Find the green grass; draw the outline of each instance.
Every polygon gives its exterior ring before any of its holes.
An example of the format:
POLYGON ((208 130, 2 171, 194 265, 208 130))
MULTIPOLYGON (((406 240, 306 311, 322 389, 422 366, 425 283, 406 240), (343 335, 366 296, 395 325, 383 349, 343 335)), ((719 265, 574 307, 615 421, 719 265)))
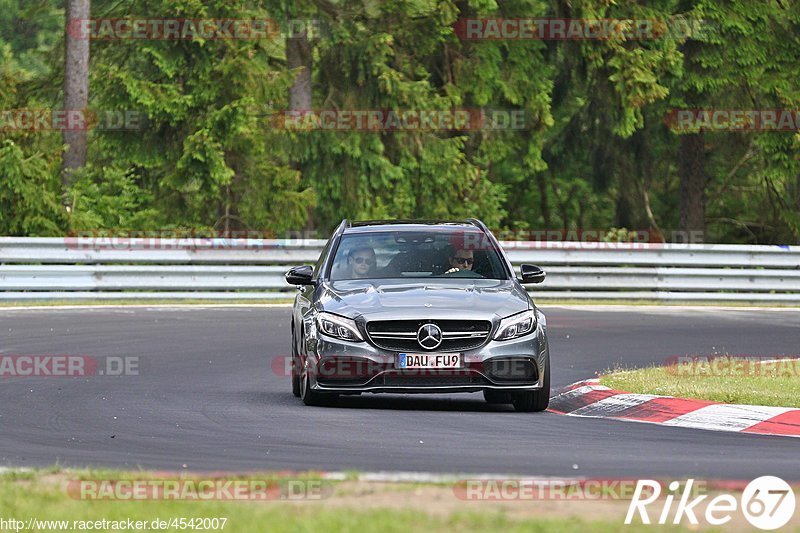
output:
POLYGON ((600 383, 613 389, 636 393, 662 395, 706 400, 727 403, 790 407, 800 407, 800 361, 772 364, 753 362, 742 363, 742 359, 723 357, 699 359, 698 363, 645 368, 632 370, 615 370, 601 377, 600 383))
MULTIPOLYGON (((618 520, 583 517, 513 519, 502 510, 485 508, 474 502, 458 502, 456 510, 448 514, 426 512, 431 508, 430 502, 414 501, 414 495, 390 487, 394 498, 407 493, 408 510, 335 504, 337 484, 333 483, 331 497, 322 500, 298 502, 196 501, 154 501, 150 500, 124 501, 93 501, 76 499, 68 495, 65 487, 70 479, 166 479, 165 475, 144 472, 80 471, 54 472, 55 471, 9 472, 0 475, 0 517, 26 521, 31 517, 41 520, 69 520, 92 521, 104 520, 113 521, 140 520, 150 522, 155 519, 227 518, 225 532, 366 531, 396 532, 421 531, 574 532, 651 531, 651 526, 636 525, 623 526, 623 515, 618 520)), ((679 531, 674 527, 660 527, 660 531, 679 531)), ((313 472, 304 479, 315 479, 313 472)), ((442 487, 442 494, 453 494, 442 487)), ((252 476, 257 479, 264 479, 270 476, 252 476)), ((530 502, 531 506, 542 503, 530 502)))

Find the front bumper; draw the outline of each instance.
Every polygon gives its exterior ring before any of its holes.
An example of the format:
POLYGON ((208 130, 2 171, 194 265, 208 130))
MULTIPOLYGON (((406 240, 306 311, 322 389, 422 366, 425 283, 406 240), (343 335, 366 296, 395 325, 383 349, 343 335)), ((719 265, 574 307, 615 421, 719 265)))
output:
POLYGON ((463 368, 448 370, 410 370, 394 368, 398 353, 378 348, 368 342, 351 343, 321 335, 317 338, 306 339, 306 370, 309 375, 312 389, 319 392, 346 393, 372 392, 377 393, 436 393, 477 392, 485 390, 510 391, 531 391, 541 389, 544 381, 545 366, 548 359, 548 346, 545 328, 541 321, 537 326, 536 331, 519 339, 504 341, 490 341, 478 348, 463 351, 463 368))

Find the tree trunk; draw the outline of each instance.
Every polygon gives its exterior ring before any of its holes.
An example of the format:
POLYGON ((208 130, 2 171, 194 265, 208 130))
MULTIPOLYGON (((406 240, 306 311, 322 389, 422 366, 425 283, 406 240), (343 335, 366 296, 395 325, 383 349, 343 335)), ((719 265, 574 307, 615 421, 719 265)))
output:
MULTIPOLYGON (((795 199, 796 213, 800 213, 800 172, 796 176, 795 199)), ((800 237, 800 229, 796 226, 792 230, 794 240, 797 241, 800 237)))
MULTIPOLYGON (((286 40, 286 55, 287 67, 291 70, 296 71, 288 96, 289 111, 305 111, 310 112, 312 108, 312 88, 311 83, 312 61, 312 52, 307 33, 305 29, 286 40)), ((313 230, 315 225, 314 208, 309 208, 305 230, 309 231, 313 230)), ((296 159, 290 162, 291 168, 298 171, 303 179, 303 164, 296 159)))
MULTIPOLYGON (((84 20, 90 18, 90 0, 66 0, 65 63, 64 86, 64 110, 68 113, 79 112, 83 115, 82 126, 64 128, 63 139, 67 148, 62 157, 62 196, 64 205, 68 206, 67 198, 74 170, 85 166, 87 155, 87 129, 85 113, 88 103, 89 38, 84 35, 76 35, 77 32, 70 30, 81 26, 77 23, 70 24, 75 20, 84 20)), ((74 121, 67 119, 67 123, 74 125, 74 121)))
POLYGON ((545 174, 543 172, 539 172, 536 176, 537 183, 539 190, 539 196, 540 210, 543 221, 543 229, 547 230, 551 228, 551 218, 549 204, 547 195, 546 178, 545 174))
MULTIPOLYGON (((705 232, 705 209, 706 205, 705 192, 707 181, 705 166, 705 133, 701 130, 697 132, 681 135, 679 151, 680 205, 680 230, 684 233, 685 243, 693 239, 690 232, 705 232)), ((690 39, 683 45, 684 65, 686 72, 693 76, 702 75, 702 69, 695 60, 703 44, 690 39)), ((694 86, 685 89, 684 100, 690 109, 701 107, 703 100, 702 96, 694 86)))
POLYGON ((311 46, 305 29, 286 40, 286 51, 287 67, 292 70, 299 69, 289 90, 289 111, 306 110, 311 110, 312 106, 311 78, 312 60, 311 46))
POLYGON ((697 133, 685 134, 681 136, 679 156, 680 162, 680 229, 684 232, 705 231, 705 208, 706 204, 705 193, 706 182, 705 163, 705 143, 703 131, 697 133))

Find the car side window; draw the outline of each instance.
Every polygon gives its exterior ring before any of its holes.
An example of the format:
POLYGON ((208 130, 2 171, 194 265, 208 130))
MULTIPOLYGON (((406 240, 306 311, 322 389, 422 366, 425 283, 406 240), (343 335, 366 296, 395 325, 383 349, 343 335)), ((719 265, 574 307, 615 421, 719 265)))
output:
POLYGON ((331 237, 326 244, 318 259, 317 263, 315 264, 312 279, 316 281, 319 277, 324 264, 326 258, 329 252, 335 237, 331 237))

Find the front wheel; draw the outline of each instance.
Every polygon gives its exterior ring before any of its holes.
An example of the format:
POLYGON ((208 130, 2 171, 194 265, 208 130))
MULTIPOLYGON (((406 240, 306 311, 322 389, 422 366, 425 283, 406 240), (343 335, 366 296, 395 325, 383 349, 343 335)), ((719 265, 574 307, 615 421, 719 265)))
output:
POLYGON ((513 404, 516 411, 523 412, 536 412, 546 410, 549 404, 550 390, 550 364, 549 354, 545 361, 545 371, 542 388, 534 391, 526 391, 514 394, 513 404))
POLYGON ((486 402, 490 404, 507 404, 512 403, 513 399, 511 393, 505 391, 491 390, 484 390, 483 395, 486 402))
POLYGON ((322 393, 315 391, 311 388, 310 378, 307 372, 303 372, 301 379, 301 394, 300 396, 304 404, 308 406, 327 406, 334 405, 338 399, 338 394, 332 393, 322 393))
MULTIPOLYGON (((301 397, 301 390, 300 373, 299 371, 301 363, 296 353, 294 334, 292 336, 291 359, 291 378, 292 392, 295 397, 301 397)), ((291 329, 294 333, 294 328, 291 329)))

